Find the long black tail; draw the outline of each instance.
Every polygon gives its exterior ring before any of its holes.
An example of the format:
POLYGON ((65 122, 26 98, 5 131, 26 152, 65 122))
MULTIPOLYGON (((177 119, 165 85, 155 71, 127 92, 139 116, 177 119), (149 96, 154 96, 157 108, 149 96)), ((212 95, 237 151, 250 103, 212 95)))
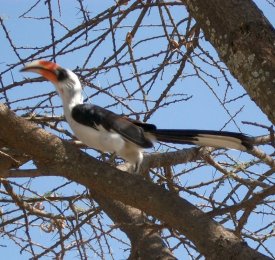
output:
POLYGON ((184 144, 193 144, 201 146, 207 146, 219 148, 226 148, 235 149, 243 151, 249 150, 253 148, 252 138, 248 136, 241 133, 230 132, 224 131, 200 130, 179 130, 159 129, 155 129, 155 130, 148 131, 153 134, 158 141, 171 143, 184 144))

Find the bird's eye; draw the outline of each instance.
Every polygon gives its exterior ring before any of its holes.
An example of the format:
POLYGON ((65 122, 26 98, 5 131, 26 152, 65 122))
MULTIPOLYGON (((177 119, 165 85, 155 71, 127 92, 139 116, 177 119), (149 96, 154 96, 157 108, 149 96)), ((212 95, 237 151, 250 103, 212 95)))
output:
POLYGON ((62 81, 68 78, 68 74, 66 70, 64 69, 59 69, 57 72, 57 77, 58 81, 62 81))

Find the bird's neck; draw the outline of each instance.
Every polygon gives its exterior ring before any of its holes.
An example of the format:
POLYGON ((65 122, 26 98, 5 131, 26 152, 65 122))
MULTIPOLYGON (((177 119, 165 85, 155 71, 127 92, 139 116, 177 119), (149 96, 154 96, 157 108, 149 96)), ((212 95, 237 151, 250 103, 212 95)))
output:
POLYGON ((78 91, 73 91, 70 93, 64 93, 61 95, 62 101, 63 102, 64 114, 67 120, 71 116, 71 112, 72 110, 76 105, 83 104, 83 97, 81 92, 80 90, 78 91))

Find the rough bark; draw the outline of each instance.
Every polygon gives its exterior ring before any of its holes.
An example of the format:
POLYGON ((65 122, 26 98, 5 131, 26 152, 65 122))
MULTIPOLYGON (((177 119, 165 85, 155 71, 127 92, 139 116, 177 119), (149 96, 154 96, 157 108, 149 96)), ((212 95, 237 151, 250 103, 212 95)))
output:
POLYGON ((79 183, 105 196, 122 202, 133 207, 138 208, 147 213, 156 217, 171 227, 178 230, 194 243, 200 252, 210 259, 269 259, 269 258, 250 248, 231 232, 225 229, 200 210, 185 200, 155 184, 145 181, 141 176, 135 175, 120 171, 106 164, 100 162, 75 148, 75 147, 63 141, 33 124, 17 116, 4 105, 0 105, 0 140, 8 146, 31 156, 38 168, 44 172, 46 176, 54 173, 58 176, 62 176, 79 183))
POLYGON ((242 85, 246 90, 249 95, 267 116, 271 122, 275 123, 275 47, 275 30, 256 5, 252 0, 211 0, 207 1, 203 0, 182 0, 186 5, 191 14, 199 24, 203 31, 207 40, 214 46, 220 57, 227 66, 232 74, 242 85))
POLYGON ((98 192, 94 191, 90 191, 92 196, 99 204, 103 208, 105 213, 112 219, 117 227, 124 231, 127 236, 131 242, 131 253, 129 259, 133 260, 136 259, 140 259, 153 260, 157 259, 162 260, 172 260, 176 259, 171 252, 165 245, 160 236, 158 229, 154 228, 148 220, 143 212, 135 208, 125 205, 122 203, 103 196, 98 192))

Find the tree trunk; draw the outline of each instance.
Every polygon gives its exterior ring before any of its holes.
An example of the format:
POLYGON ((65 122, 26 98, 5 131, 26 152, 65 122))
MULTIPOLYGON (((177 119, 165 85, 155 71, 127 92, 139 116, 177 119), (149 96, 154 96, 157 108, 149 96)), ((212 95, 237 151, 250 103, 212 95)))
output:
POLYGON ((275 32, 272 26, 252 0, 191 0, 181 0, 187 7, 191 14, 199 24, 204 32, 206 38, 214 47, 222 60, 227 66, 232 74, 244 87, 251 98, 267 116, 272 123, 275 124, 275 32))

